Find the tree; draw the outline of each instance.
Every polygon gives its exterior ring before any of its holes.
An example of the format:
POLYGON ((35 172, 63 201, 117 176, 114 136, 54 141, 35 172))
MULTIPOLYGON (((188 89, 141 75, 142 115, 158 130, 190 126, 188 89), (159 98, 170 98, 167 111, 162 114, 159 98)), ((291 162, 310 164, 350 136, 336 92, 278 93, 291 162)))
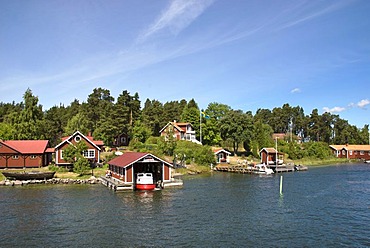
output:
POLYGON ((244 113, 240 110, 232 110, 227 113, 221 120, 221 136, 224 141, 229 140, 232 142, 234 153, 236 154, 238 150, 239 145, 243 142, 249 143, 251 139, 253 127, 252 122, 252 118, 251 113, 244 113))
POLYGON ((159 130, 160 132, 161 128, 165 126, 169 121, 162 118, 163 116, 163 105, 157 100, 152 100, 147 99, 144 105, 144 107, 142 111, 142 120, 143 124, 147 126, 151 129, 153 137, 154 136, 158 136, 160 135, 159 130))
POLYGON ((89 160, 84 157, 83 154, 88 148, 88 147, 85 142, 79 142, 75 144, 76 145, 71 144, 65 149, 63 151, 63 159, 69 163, 73 164, 73 171, 81 175, 91 168, 91 166, 89 160))
POLYGON ((83 110, 89 122, 89 131, 94 132, 94 131, 98 126, 99 121, 103 118, 108 119, 111 115, 113 106, 114 98, 110 95, 110 91, 106 89, 100 88, 95 88, 92 93, 88 96, 87 103, 83 105, 83 110))
POLYGON ((79 113, 74 116, 68 121, 67 125, 64 130, 64 135, 71 135, 77 130, 81 132, 81 133, 88 134, 89 130, 88 126, 89 124, 89 123, 86 116, 82 113, 79 113))
POLYGON ((24 102, 24 108, 19 113, 15 113, 8 115, 8 119, 17 131, 14 136, 15 139, 26 139, 24 140, 40 139, 44 135, 42 131, 41 125, 43 125, 43 115, 42 106, 38 104, 38 97, 34 96, 29 88, 28 88, 23 96, 24 102))

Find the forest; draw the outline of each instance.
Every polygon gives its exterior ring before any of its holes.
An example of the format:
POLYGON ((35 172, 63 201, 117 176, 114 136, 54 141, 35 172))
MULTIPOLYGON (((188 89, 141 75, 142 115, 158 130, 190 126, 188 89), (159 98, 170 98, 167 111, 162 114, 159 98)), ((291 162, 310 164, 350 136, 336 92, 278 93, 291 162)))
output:
POLYGON ((273 133, 286 133, 286 143, 290 143, 285 150, 292 159, 308 156, 309 148, 318 144, 325 146, 332 144, 368 144, 369 136, 369 125, 359 128, 342 119, 337 115, 329 113, 319 114, 316 108, 309 114, 305 114, 303 108, 299 106, 292 107, 287 103, 280 107, 276 107, 272 109, 258 109, 255 114, 249 111, 236 110, 225 104, 215 102, 209 103, 206 109, 200 109, 194 99, 173 101, 163 103, 154 99, 146 99, 142 106, 138 93, 132 94, 125 89, 115 100, 108 89, 96 88, 88 96, 86 101, 81 102, 76 99, 67 106, 60 104, 44 110, 37 96, 33 94, 31 89, 27 89, 23 96, 23 101, 19 103, 0 103, 0 139, 4 140, 19 139, 48 139, 53 147, 61 141, 61 137, 70 135, 77 130, 85 134, 91 132, 95 139, 103 140, 106 146, 111 146, 116 136, 123 133, 128 134, 132 143, 138 144, 144 144, 160 135, 159 130, 171 121, 191 123, 196 131, 197 139, 202 141, 203 145, 229 148, 232 152, 237 153, 242 150, 248 155, 258 156, 259 150, 264 147, 274 146, 273 133), (297 143, 307 145, 305 150, 297 143), (302 142, 288 142, 293 140, 302 142))

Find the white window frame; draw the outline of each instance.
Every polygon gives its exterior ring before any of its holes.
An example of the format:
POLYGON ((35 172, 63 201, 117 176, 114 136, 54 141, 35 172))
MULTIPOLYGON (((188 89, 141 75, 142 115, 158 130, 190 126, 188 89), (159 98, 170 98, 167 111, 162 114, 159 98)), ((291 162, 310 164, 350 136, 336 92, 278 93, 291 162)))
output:
POLYGON ((37 155, 32 155, 31 154, 30 159, 37 159, 37 155))
POLYGON ((83 156, 86 158, 95 158, 95 149, 90 149, 83 151, 83 156))
POLYGON ((60 150, 60 159, 63 159, 63 150, 60 150))
POLYGON ((19 155, 12 155, 12 159, 19 159, 19 155))

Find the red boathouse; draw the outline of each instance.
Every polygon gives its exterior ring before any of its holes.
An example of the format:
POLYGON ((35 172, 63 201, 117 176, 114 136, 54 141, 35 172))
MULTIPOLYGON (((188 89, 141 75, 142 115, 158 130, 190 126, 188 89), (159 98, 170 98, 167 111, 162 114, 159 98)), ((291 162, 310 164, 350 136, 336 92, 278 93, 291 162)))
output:
POLYGON ((121 181, 127 184, 133 184, 136 182, 137 174, 140 173, 152 173, 155 185, 156 184, 171 182, 171 169, 173 168, 173 164, 163 160, 149 153, 135 152, 127 152, 122 155, 113 159, 108 162, 109 166, 109 173, 112 177, 121 181))

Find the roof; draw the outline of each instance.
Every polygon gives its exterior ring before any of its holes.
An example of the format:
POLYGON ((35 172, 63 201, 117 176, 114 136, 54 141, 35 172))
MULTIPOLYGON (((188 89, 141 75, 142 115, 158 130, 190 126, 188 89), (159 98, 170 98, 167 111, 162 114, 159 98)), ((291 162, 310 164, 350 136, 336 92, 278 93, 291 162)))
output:
POLYGON ((170 125, 174 126, 178 131, 182 132, 186 132, 187 130, 186 131, 186 126, 189 125, 193 127, 191 123, 182 123, 174 122, 170 122, 166 124, 159 132, 161 133, 170 125))
POLYGON ((60 143, 55 147, 56 149, 62 145, 67 142, 75 136, 78 135, 82 136, 83 138, 94 146, 98 149, 100 150, 100 146, 103 146, 104 144, 104 142, 99 140, 93 140, 95 139, 91 136, 86 136, 81 133, 82 132, 77 131, 70 136, 66 137, 62 137, 62 142, 60 143))
POLYGON ((232 154, 230 152, 222 148, 214 148, 213 150, 214 154, 219 154, 217 153, 224 152, 228 154, 228 155, 232 154))
POLYGON ((172 164, 157 157, 149 153, 137 152, 127 152, 122 155, 115 158, 109 161, 108 164, 113 165, 120 167, 126 167, 131 165, 135 163, 140 160, 145 159, 143 158, 150 157, 155 158, 156 161, 160 161, 170 166, 170 167, 174 167, 173 166, 172 164))
POLYGON ((4 144, 17 151, 20 153, 25 154, 40 154, 44 153, 48 146, 49 142, 48 140, 9 140, 7 141, 3 141, 4 144))
POLYGON ((370 145, 331 145, 328 147, 330 147, 335 150, 340 150, 344 149, 346 150, 363 151, 370 151, 370 145))
POLYGON ((268 153, 274 153, 277 154, 275 153, 282 154, 284 153, 279 152, 274 148, 263 148, 260 150, 260 154, 262 151, 266 151, 268 153))

